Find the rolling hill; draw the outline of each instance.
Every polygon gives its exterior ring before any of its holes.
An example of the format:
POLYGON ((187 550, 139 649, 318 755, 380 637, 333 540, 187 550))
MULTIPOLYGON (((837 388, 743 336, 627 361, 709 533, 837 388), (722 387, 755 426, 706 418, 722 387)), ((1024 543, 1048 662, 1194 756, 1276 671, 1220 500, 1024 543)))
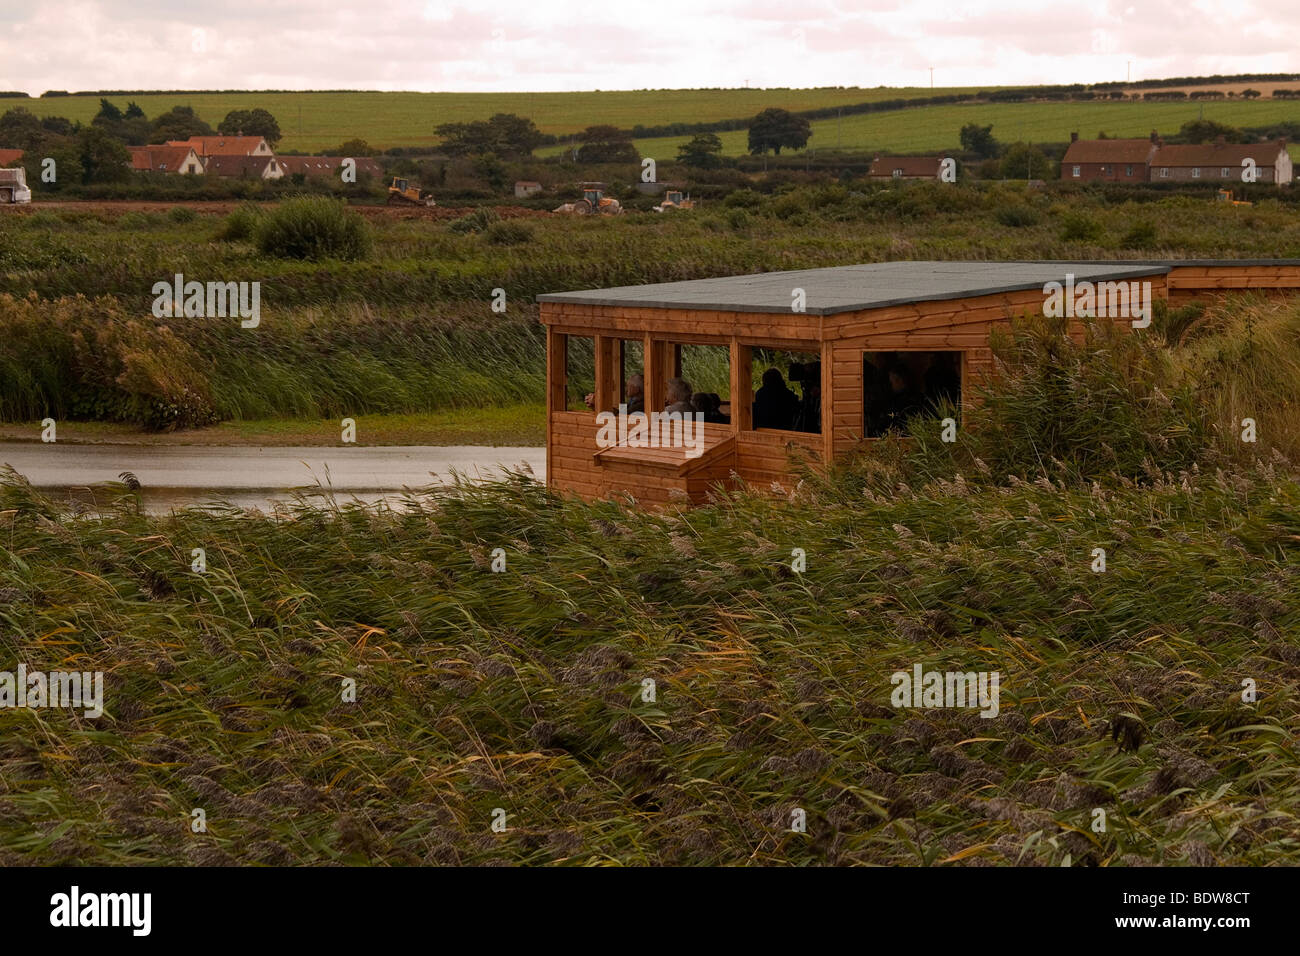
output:
MULTIPOLYGON (((357 136, 380 148, 437 145, 433 128, 442 123, 483 119, 497 112, 513 112, 531 118, 543 132, 565 137, 593 124, 611 124, 621 128, 721 121, 745 117, 772 106, 801 111, 889 100, 977 92, 971 89, 876 88, 660 90, 522 93, 309 92, 183 92, 109 96, 119 107, 135 100, 151 117, 179 104, 189 105, 214 126, 231 110, 264 107, 277 117, 285 134, 279 148, 289 152, 327 149, 357 136)), ((1168 133, 1198 116, 1236 126, 1256 127, 1284 121, 1300 122, 1300 100, 1257 99, 1189 102, 1101 101, 1059 101, 980 103, 928 106, 815 120, 810 148, 912 152, 958 148, 958 132, 965 123, 994 124, 994 135, 1002 141, 1063 142, 1073 130, 1083 135, 1144 136, 1153 129, 1168 133)), ((0 107, 23 106, 40 115, 56 115, 88 123, 99 108, 99 94, 0 100, 0 107)), ((667 160, 688 137, 672 136, 637 140, 641 154, 667 160)), ((744 129, 720 133, 726 155, 741 155, 747 147, 744 129)), ((538 150, 540 156, 556 155, 563 145, 538 150)))

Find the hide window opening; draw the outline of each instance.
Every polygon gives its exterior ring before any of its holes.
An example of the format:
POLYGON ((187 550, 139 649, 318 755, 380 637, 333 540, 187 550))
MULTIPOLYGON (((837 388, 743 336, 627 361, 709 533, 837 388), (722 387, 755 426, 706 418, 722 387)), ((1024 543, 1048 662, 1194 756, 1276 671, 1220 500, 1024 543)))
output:
POLYGON ((961 401, 962 367, 961 351, 891 351, 887 352, 863 352, 863 388, 864 434, 870 438, 881 437, 892 430, 907 434, 909 421, 918 417, 957 417, 961 401))
POLYGON ((693 411, 704 415, 704 422, 723 424, 729 424, 731 420, 730 370, 730 348, 726 345, 684 344, 679 347, 680 355, 677 372, 691 394, 689 402, 693 411))
POLYGON ((628 413, 645 412, 644 403, 644 341, 633 339, 620 339, 619 344, 619 375, 618 402, 627 406, 628 413))
POLYGON ((752 352, 752 385, 755 390, 752 399, 752 428, 821 433, 822 404, 821 383, 822 374, 820 356, 816 353, 753 347, 752 352))
POLYGON ((587 398, 595 392, 595 361, 594 338, 589 336, 565 335, 564 340, 565 408, 570 411, 584 410, 590 407, 587 403, 587 398))

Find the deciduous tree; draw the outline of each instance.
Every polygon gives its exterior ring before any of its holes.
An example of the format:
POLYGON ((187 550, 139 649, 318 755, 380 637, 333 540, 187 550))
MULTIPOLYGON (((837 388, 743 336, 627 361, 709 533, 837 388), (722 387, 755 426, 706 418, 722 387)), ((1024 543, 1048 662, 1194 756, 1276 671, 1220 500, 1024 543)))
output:
POLYGON ((770 149, 778 156, 782 148, 799 149, 804 147, 811 135, 811 128, 808 120, 783 109, 768 108, 756 115, 750 124, 748 134, 748 150, 751 155, 762 155, 770 149))

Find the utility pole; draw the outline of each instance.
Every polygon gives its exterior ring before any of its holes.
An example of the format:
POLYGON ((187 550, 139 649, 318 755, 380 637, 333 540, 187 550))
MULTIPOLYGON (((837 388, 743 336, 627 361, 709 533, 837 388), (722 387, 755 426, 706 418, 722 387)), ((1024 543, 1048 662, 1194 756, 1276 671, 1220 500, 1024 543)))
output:
POLYGON ((934 67, 929 67, 930 75, 930 89, 933 90, 934 86, 934 67))
POLYGON ((837 109, 837 152, 842 148, 841 134, 842 122, 842 107, 837 109))
POLYGON ((1128 60, 1126 68, 1126 82, 1131 82, 1131 60, 1128 60))

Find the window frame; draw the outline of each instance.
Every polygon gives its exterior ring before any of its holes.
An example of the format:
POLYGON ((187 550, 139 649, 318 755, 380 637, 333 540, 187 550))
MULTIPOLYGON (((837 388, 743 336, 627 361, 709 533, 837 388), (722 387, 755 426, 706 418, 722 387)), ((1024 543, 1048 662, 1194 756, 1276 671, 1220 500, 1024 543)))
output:
MULTIPOLYGON (((863 441, 879 441, 885 436, 879 435, 868 435, 868 404, 866 398, 866 376, 867 356, 872 354, 887 353, 916 353, 953 354, 957 356, 958 391, 957 400, 957 427, 962 429, 966 404, 964 400, 967 389, 967 374, 970 349, 919 347, 905 347, 901 348, 864 348, 860 350, 861 371, 862 415, 860 424, 863 441)), ((911 435, 902 435, 903 440, 909 439, 911 435)))

